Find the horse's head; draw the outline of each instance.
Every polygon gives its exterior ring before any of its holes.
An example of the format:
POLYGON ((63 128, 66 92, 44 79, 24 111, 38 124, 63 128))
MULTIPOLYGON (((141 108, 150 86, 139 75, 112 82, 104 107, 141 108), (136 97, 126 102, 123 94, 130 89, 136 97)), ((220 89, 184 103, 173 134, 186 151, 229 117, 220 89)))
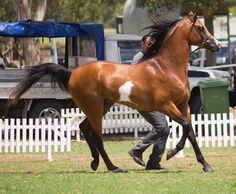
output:
POLYGON ((212 51, 213 52, 218 51, 220 46, 219 42, 216 39, 208 30, 205 26, 201 21, 197 19, 197 15, 196 11, 195 13, 190 12, 187 18, 191 25, 189 36, 189 42, 193 45, 199 46, 199 47, 208 49, 212 51))

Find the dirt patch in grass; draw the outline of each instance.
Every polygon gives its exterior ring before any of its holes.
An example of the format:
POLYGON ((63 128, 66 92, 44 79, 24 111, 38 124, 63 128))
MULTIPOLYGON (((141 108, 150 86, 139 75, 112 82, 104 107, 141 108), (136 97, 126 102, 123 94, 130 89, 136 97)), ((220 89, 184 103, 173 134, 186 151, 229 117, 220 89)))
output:
MULTIPOLYGON (((32 154, 28 153, 30 154, 6 154, 0 155, 0 162, 24 161, 48 161, 47 155, 45 152, 45 155, 41 154, 32 154)), ((56 153, 58 154, 53 154, 53 157, 52 157, 54 161, 59 160, 64 160, 81 161, 85 161, 90 160, 92 159, 90 155, 81 155, 75 156, 69 153, 56 153)))
POLYGON ((14 154, 10 155, 8 154, 4 154, 0 156, 0 162, 15 161, 43 161, 47 160, 47 156, 41 155, 34 155, 36 154, 31 155, 27 154, 28 155, 22 154, 24 155, 20 154, 16 154, 12 155, 14 154))

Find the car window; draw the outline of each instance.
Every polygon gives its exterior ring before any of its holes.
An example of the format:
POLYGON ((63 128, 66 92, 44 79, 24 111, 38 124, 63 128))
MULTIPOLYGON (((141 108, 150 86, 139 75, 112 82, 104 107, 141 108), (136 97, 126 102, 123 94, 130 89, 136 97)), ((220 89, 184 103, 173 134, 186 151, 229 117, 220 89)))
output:
POLYGON ((140 41, 119 41, 118 44, 119 50, 120 48, 121 63, 124 64, 130 64, 132 60, 134 55, 138 52, 140 51, 140 41))
POLYGON ((219 51, 217 53, 218 58, 219 57, 223 57, 228 55, 228 47, 220 47, 219 51))
POLYGON ((195 71, 189 70, 188 72, 188 76, 191 77, 210 77, 208 73, 207 72, 199 71, 195 71))

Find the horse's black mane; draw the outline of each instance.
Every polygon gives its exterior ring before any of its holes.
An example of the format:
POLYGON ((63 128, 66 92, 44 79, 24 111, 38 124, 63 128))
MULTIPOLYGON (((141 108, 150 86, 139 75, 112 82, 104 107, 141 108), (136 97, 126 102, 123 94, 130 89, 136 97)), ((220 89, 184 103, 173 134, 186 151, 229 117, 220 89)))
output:
POLYGON ((141 60, 142 61, 150 58, 158 52, 159 52, 161 46, 164 40, 164 39, 171 28, 173 26, 178 22, 181 20, 176 20, 172 21, 168 20, 164 20, 162 21, 153 21, 154 24, 145 28, 146 29, 150 29, 150 33, 149 34, 153 37, 154 37, 156 41, 155 42, 148 50, 144 55, 141 60))

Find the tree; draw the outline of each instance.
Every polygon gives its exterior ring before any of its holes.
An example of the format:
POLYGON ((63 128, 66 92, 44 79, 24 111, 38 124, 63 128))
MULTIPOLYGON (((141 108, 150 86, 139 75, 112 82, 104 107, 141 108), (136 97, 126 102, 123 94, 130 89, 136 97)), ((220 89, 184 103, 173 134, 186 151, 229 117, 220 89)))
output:
POLYGON ((118 11, 117 12, 119 6, 124 4, 125 0, 122 0, 118 2, 114 0, 79 0, 81 1, 75 0, 62 0, 61 7, 61 12, 58 16, 59 20, 71 22, 71 21, 76 22, 98 22, 110 27, 115 25, 115 17, 118 11))
POLYGON ((0 21, 2 21, 2 22, 6 21, 6 22, 11 20, 12 21, 16 20, 16 15, 13 8, 12 7, 12 3, 11 1, 1 0, 0 1, 0 5, 1 3, 0 10, 0 21))
MULTIPOLYGON (((28 20, 28 19, 36 21, 43 21, 45 14, 47 6, 47 0, 29 1, 31 0, 12 0, 12 3, 16 13, 18 20, 28 20)), ((38 65, 40 62, 40 46, 38 40, 39 39, 32 38, 28 38, 20 41, 19 51, 20 59, 22 59, 23 58, 25 63, 25 67, 29 66, 38 65)), ((23 65, 22 60, 20 60, 21 62, 21 66, 23 65)))
POLYGON ((236 6, 234 6, 230 8, 230 13, 234 16, 236 16, 236 6))
MULTIPOLYGON (((175 0, 177 1, 169 0, 137 0, 137 4, 139 7, 143 7, 147 6, 149 9, 149 13, 152 17, 153 16, 157 15, 157 11, 159 7, 165 6, 171 8, 177 5, 184 5, 189 8, 193 10, 197 10, 200 9, 205 20, 205 24, 209 31, 214 35, 214 30, 213 23, 214 15, 216 11, 223 3, 227 2, 227 0, 196 0, 192 1, 186 0, 175 0)), ((216 53, 212 53, 207 50, 207 63, 206 61, 207 66, 214 66, 216 63, 216 53)))
MULTIPOLYGON (((4 0, 0 0, 1 5, 0 10, 0 21, 13 21, 29 19, 37 21, 41 21, 45 19, 53 18, 60 21, 71 22, 96 22, 101 23, 105 25, 105 27, 115 27, 115 19, 117 14, 122 14, 124 4, 126 0, 121 0, 118 2, 115 0, 57 0, 50 1, 44 0, 14 0, 8 1, 4 0)), ((18 48, 18 53, 23 59, 21 65, 23 65, 23 60, 25 65, 26 66, 39 64, 39 45, 36 39, 29 39, 23 42, 20 40, 21 43, 16 46, 18 48)), ((3 50, 7 50, 4 47, 3 50)), ((1 44, 1 38, 0 41, 1 44)))

